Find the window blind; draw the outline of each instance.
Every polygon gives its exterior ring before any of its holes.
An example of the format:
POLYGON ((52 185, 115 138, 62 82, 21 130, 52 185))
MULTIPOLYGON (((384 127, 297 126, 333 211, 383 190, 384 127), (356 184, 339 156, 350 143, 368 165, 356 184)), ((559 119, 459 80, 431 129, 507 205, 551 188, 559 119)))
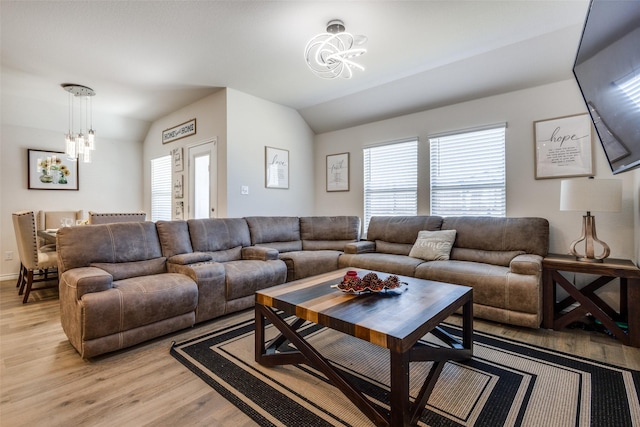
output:
POLYGON ((369 222, 372 216, 390 216, 417 215, 417 178, 418 174, 417 161, 418 138, 411 140, 364 148, 363 152, 364 162, 364 231, 368 229, 369 222))
POLYGON ((151 220, 155 222, 159 220, 171 220, 172 216, 171 201, 172 201, 171 162, 171 155, 161 157, 151 160, 151 220))
POLYGON ((505 124, 493 128, 455 133, 429 138, 430 146, 430 184, 431 214, 443 216, 465 216, 478 215, 502 217, 506 215, 505 124))

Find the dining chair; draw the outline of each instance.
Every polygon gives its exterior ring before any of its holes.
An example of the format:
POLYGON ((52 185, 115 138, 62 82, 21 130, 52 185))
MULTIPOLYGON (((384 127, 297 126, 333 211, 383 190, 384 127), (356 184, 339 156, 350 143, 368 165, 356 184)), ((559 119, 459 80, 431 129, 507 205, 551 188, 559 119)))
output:
POLYGON ((27 302, 31 292, 58 287, 58 281, 57 268, 58 256, 54 245, 53 249, 50 245, 39 249, 36 226, 34 211, 20 211, 12 213, 13 224, 17 242, 19 258, 21 263, 18 281, 19 295, 24 295, 23 303, 27 302), (33 288, 33 283, 46 282, 50 282, 55 280, 55 283, 46 284, 37 288, 33 288))
POLYGON ((77 220, 82 220, 84 215, 83 210, 69 211, 48 211, 40 210, 37 214, 36 218, 37 230, 54 229, 61 228, 61 221, 65 218, 71 218, 75 226, 77 220))
POLYGON ((90 224, 104 224, 120 222, 142 222, 146 221, 146 212, 122 213, 98 213, 89 211, 88 222, 90 224))

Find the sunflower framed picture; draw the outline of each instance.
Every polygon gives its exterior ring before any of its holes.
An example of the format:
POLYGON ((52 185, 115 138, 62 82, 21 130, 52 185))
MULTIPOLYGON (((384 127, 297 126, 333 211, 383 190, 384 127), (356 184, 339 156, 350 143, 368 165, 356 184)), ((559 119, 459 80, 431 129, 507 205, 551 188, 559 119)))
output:
POLYGON ((28 189, 55 190, 79 190, 79 185, 78 164, 78 160, 69 160, 64 152, 30 149, 28 149, 28 189))

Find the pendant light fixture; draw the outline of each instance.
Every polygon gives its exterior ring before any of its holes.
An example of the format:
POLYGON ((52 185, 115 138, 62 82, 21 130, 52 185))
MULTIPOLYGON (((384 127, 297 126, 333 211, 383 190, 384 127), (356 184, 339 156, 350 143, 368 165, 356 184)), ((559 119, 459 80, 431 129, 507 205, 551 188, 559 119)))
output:
POLYGON ((95 133, 92 122, 92 97, 96 94, 92 89, 83 85, 73 84, 61 84, 62 88, 69 93, 69 128, 68 132, 65 136, 65 153, 70 160, 78 160, 81 156, 84 163, 91 163, 92 152, 95 148, 95 133), (78 101, 78 121, 74 120, 76 116, 76 98, 78 101), (77 133, 74 126, 77 123, 78 127, 77 133))
POLYGON ((310 69, 318 76, 322 78, 332 79, 337 77, 341 77, 349 79, 353 76, 353 69, 364 70, 363 66, 353 61, 353 58, 365 54, 368 50, 361 46, 368 41, 366 37, 361 35, 355 36, 345 31, 344 23, 338 19, 328 22, 326 32, 318 34, 309 41, 305 49, 305 55, 306 61, 310 69))

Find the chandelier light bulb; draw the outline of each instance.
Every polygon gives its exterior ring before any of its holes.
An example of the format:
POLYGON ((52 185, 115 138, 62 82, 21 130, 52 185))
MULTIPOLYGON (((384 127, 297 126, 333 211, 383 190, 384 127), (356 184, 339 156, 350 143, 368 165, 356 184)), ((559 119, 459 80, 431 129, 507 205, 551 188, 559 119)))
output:
POLYGON ((89 129, 87 139, 88 139, 89 147, 92 150, 96 149, 95 148, 95 132, 93 129, 89 129))

